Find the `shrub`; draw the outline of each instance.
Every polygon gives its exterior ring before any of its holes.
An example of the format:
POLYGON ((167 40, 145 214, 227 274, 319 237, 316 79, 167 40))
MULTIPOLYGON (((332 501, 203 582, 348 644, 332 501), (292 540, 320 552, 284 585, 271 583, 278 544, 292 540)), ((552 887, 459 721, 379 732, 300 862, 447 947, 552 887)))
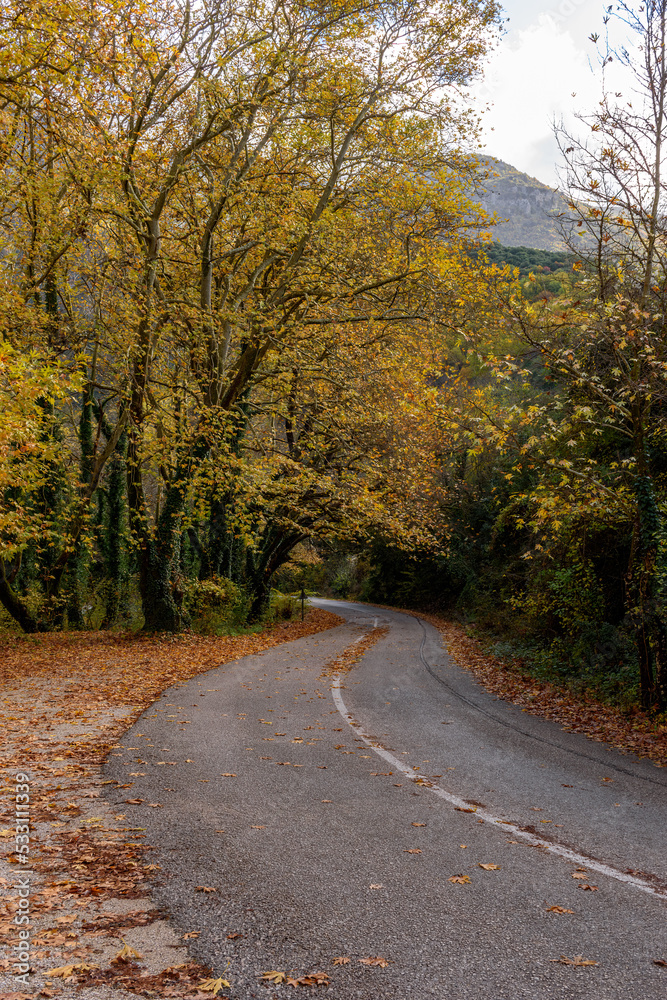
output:
POLYGON ((220 634, 246 622, 249 606, 248 599, 238 586, 228 579, 214 577, 206 580, 189 580, 185 587, 183 597, 183 611, 193 630, 201 634, 214 635, 220 634))

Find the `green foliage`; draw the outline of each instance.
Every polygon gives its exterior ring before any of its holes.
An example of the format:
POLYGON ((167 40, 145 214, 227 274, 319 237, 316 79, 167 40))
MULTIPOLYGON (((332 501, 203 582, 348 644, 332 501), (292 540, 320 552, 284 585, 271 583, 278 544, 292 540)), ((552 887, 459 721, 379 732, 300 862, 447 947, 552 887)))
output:
POLYGON ((182 610, 192 629, 199 634, 212 635, 221 635, 235 630, 246 621, 248 610, 248 599, 241 589, 230 580, 216 577, 204 580, 191 580, 186 582, 183 589, 182 610))
POLYGON ((300 602, 296 596, 282 593, 278 590, 272 589, 270 596, 268 618, 279 621, 286 621, 295 618, 300 611, 300 602))
POLYGON ((490 263, 500 266, 508 265, 519 269, 520 277, 527 277, 530 272, 537 272, 541 269, 543 273, 555 272, 563 270, 570 271, 577 257, 569 251, 552 251, 520 246, 504 246, 496 241, 484 247, 483 253, 488 259, 490 263))

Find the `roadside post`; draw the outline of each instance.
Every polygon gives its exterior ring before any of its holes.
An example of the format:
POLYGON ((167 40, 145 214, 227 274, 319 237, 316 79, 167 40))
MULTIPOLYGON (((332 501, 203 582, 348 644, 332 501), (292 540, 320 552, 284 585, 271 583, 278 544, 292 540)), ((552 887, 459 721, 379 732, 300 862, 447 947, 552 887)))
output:
POLYGON ((306 597, 304 589, 302 588, 300 593, 301 607, 301 619, 303 622, 305 611, 304 612, 305 605, 305 597, 306 597))

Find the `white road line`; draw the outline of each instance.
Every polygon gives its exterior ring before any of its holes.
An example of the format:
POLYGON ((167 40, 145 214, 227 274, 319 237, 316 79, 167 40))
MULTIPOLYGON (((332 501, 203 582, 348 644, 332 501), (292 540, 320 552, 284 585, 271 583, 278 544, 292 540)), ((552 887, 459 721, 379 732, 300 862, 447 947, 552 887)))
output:
MULTIPOLYGON (((614 879, 649 895, 662 899, 667 899, 667 892, 650 884, 644 880, 623 872, 558 844, 543 840, 512 822, 501 819, 484 808, 475 807, 475 816, 485 823, 521 839, 531 846, 542 848, 548 853, 554 854, 589 870, 614 879)), ((409 779, 427 781, 420 774, 366 736, 364 730, 347 710, 341 692, 341 676, 338 674, 333 677, 332 694, 335 705, 342 717, 358 735, 376 754, 409 779)), ((458 796, 447 791, 436 783, 429 781, 421 786, 450 804, 455 808, 467 810, 471 808, 471 804, 458 796)))

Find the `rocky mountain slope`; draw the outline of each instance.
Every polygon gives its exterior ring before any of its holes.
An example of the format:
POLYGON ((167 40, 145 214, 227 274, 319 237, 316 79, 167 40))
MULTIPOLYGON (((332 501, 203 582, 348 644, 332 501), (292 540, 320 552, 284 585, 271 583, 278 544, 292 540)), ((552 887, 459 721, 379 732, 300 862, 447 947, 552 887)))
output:
POLYGON ((520 171, 503 161, 490 157, 485 157, 480 164, 481 172, 488 171, 488 178, 479 182, 478 195, 482 205, 489 214, 495 213, 500 221, 493 229, 494 239, 505 246, 521 246, 549 250, 561 250, 564 245, 559 233, 558 215, 567 211, 567 201, 561 192, 520 171))

